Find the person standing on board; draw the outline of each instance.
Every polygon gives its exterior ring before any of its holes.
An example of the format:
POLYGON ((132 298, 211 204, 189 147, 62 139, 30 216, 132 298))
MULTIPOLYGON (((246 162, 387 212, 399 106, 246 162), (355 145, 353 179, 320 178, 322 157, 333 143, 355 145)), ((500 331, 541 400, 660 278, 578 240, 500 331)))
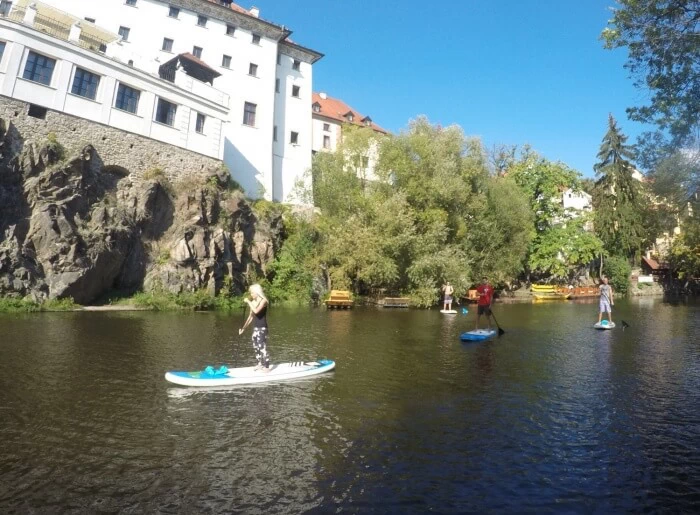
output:
POLYGON ((493 294, 494 290, 488 282, 487 278, 483 276, 482 283, 477 287, 478 301, 478 309, 475 329, 478 330, 480 318, 483 314, 487 317, 488 329, 491 330, 491 306, 493 299, 493 294))
POLYGON ((612 323, 611 306, 614 305, 613 296, 613 291, 612 287, 608 284, 608 280, 607 276, 602 278, 602 283, 599 288, 600 294, 599 309, 599 313, 598 324, 600 324, 602 320, 603 313, 606 312, 608 316, 609 323, 612 323))
POLYGON ((452 309, 452 302, 453 298, 452 297, 454 290, 449 281, 446 281, 446 284, 442 288, 444 295, 443 310, 447 311, 452 309))
POLYGON ((268 301, 264 294, 262 287, 258 284, 252 284, 249 289, 251 299, 245 298, 244 300, 250 308, 248 317, 243 326, 238 331, 240 336, 251 323, 253 323, 252 341, 258 363, 254 370, 264 372, 270 372, 270 357, 267 348, 267 341, 268 329, 266 316, 268 305, 268 301))

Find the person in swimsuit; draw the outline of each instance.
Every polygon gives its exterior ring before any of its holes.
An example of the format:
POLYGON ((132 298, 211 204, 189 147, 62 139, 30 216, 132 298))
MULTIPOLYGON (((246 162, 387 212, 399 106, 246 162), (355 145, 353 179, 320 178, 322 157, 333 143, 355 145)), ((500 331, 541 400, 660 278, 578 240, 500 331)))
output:
POLYGON ((258 364, 255 368, 256 371, 266 372, 270 372, 270 357, 267 348, 267 341, 268 329, 266 317, 268 302, 261 287, 258 283, 250 286, 249 291, 251 298, 244 299, 250 308, 248 317, 243 326, 238 331, 240 336, 250 324, 253 324, 252 342, 258 364))
POLYGON ((612 287, 608 284, 608 280, 607 276, 602 278, 602 283, 599 288, 600 293, 599 308, 599 313, 598 324, 600 324, 602 320, 603 313, 606 312, 608 316, 608 322, 612 324, 611 306, 614 305, 613 296, 613 291, 612 287))
POLYGON ((447 311, 452 309, 452 303, 454 290, 449 281, 446 281, 446 284, 442 288, 444 295, 443 310, 447 311))

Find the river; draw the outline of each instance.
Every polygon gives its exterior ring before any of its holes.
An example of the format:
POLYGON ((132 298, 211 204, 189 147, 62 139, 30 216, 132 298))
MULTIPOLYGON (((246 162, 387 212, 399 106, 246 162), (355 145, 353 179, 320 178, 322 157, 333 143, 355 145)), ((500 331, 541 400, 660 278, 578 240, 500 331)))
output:
POLYGON ((614 315, 619 326, 613 331, 595 331, 596 303, 568 302, 498 305, 495 313, 506 334, 489 342, 461 344, 459 334, 474 327, 473 313, 445 316, 434 310, 271 308, 269 316, 273 362, 329 357, 338 363, 335 372, 294 382, 202 390, 173 386, 162 377, 167 370, 255 364, 249 334, 236 335, 244 314, 127 312, 0 315, 0 513, 409 513, 522 512, 555 513, 697 511, 700 496, 700 303, 642 299, 617 302, 614 315))

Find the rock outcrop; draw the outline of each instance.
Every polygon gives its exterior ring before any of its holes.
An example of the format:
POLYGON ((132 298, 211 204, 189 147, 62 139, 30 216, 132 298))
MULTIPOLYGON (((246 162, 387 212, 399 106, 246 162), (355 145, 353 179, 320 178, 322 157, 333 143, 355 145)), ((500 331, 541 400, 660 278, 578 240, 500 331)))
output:
POLYGON ((228 172, 217 171, 185 174, 180 182, 171 181, 158 169, 145 176, 134 176, 122 167, 109 166, 90 144, 75 156, 65 158, 61 144, 51 138, 41 146, 26 142, 0 119, 0 295, 31 297, 36 299, 72 297, 78 303, 89 303, 111 290, 132 291, 161 289, 172 292, 192 291, 204 288, 216 295, 224 286, 235 292, 245 289, 249 277, 263 277, 278 247, 283 229, 281 218, 259 221, 241 192, 230 189, 228 172))

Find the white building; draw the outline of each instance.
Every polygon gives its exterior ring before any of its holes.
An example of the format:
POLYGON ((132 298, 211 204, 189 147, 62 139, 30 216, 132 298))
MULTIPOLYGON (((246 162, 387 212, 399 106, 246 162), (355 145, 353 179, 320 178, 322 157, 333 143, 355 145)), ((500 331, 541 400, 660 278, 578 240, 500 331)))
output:
POLYGON ((289 41, 290 29, 260 19, 258 9, 247 10, 227 0, 49 0, 45 2, 1 0, 0 13, 9 12, 2 22, 1 40, 6 42, 5 58, 15 66, 7 70, 4 58, 0 70, 6 71, 2 94, 98 121, 221 158, 249 196, 284 202, 293 201, 292 191, 297 180, 302 179, 311 164, 311 128, 312 66, 323 55, 289 41), (47 85, 24 77, 30 55, 39 54, 41 64, 53 59, 53 76, 47 85), (36 4, 44 32, 62 32, 53 38, 39 33, 23 22, 31 4, 36 4), (76 81, 89 90, 93 74, 99 83, 94 99, 75 94, 76 81), (22 39, 29 31, 35 40, 47 39, 34 53, 29 41, 22 39), (96 43, 93 50, 85 49, 88 38, 96 43), (88 33, 91 37, 71 38, 77 33, 88 33))
MULTIPOLYGON (((313 93, 312 114, 313 123, 312 136, 312 149, 313 153, 321 151, 334 152, 342 140, 343 127, 350 125, 358 127, 366 127, 371 129, 379 136, 386 135, 387 131, 373 122, 370 116, 363 115, 339 99, 330 97, 325 93, 313 93)), ((355 157, 361 161, 353 164, 358 170, 358 175, 367 180, 377 180, 374 171, 378 156, 377 145, 373 144, 365 155, 355 157)))
POLYGON ((572 209, 575 210, 589 212, 592 208, 592 196, 583 191, 576 191, 570 188, 569 188, 562 192, 562 205, 565 211, 572 209))

